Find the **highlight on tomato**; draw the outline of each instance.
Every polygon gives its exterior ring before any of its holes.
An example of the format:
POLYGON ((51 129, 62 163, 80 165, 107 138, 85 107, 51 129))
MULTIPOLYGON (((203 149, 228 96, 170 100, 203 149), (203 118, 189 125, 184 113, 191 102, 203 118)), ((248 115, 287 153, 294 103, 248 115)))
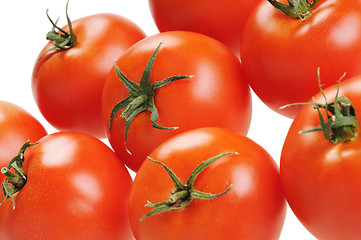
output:
POLYGON ((69 20, 67 5, 66 17, 68 25, 62 28, 47 14, 53 28, 47 35, 48 42, 37 58, 33 71, 32 80, 32 91, 38 107, 46 120, 58 130, 70 130, 83 132, 101 138, 106 138, 101 112, 101 98, 103 86, 114 60, 132 45, 146 36, 142 29, 127 18, 115 14, 103 13, 83 17, 74 21, 69 20))
POLYGON ((228 128, 242 134, 247 134, 251 118, 251 97, 249 85, 243 78, 242 71, 239 59, 222 43, 210 37, 197 33, 182 31, 170 31, 156 34, 139 41, 117 59, 105 83, 102 98, 103 119, 107 130, 109 142, 116 153, 130 169, 136 172, 151 151, 168 138, 184 131, 200 127, 219 127, 228 128))
POLYGON ((236 0, 225 0, 221 1, 217 0, 204 0, 200 1, 184 0, 175 0, 171 1, 165 0, 149 0, 149 5, 151 13, 156 25, 161 32, 179 30, 196 32, 210 36, 224 43, 239 57, 240 41, 245 23, 252 11, 262 0, 236 0))
MULTIPOLYGON (((33 115, 23 108, 13 103, 6 101, 0 101, 0 168, 7 166, 10 160, 15 156, 22 145, 28 140, 35 142, 46 135, 47 135, 47 131, 37 119, 33 115)), ((0 184, 4 181, 5 177, 0 173, 0 184)))
POLYGON ((6 175, 6 179, 2 186, 4 194, 0 199, 0 239, 41 239, 45 240, 84 239, 110 239, 129 240, 133 239, 129 223, 127 211, 128 199, 132 180, 127 170, 111 149, 98 139, 89 135, 78 132, 58 132, 46 136, 34 143, 28 141, 24 143, 16 156, 9 162, 8 166, 1 169, 2 174, 6 175))
POLYGON ((286 213, 286 204, 281 185, 278 166, 269 154, 259 145, 245 136, 227 129, 217 128, 198 128, 181 133, 167 140, 155 149, 141 167, 135 177, 131 190, 129 204, 129 218, 134 235, 137 240, 167 239, 178 240, 185 239, 189 240, 204 239, 216 240, 223 239, 236 240, 243 239, 262 240, 279 239, 286 213))
POLYGON ((266 105, 276 112, 293 119, 301 107, 294 106, 283 109, 278 108, 290 103, 309 101, 313 95, 319 92, 316 70, 319 66, 322 70, 324 88, 333 85, 345 71, 348 77, 352 77, 361 74, 360 64, 361 60, 361 46, 359 42, 361 34, 361 2, 344 0, 299 0, 290 1, 282 0, 278 1, 270 0, 262 3, 255 8, 245 24, 240 53, 245 77, 256 94, 266 105))
MULTIPOLYGON (((281 155, 280 166, 281 179, 287 200, 292 210, 303 225, 319 240, 334 240, 345 239, 354 240, 359 239, 361 232, 360 226, 361 212, 359 205, 361 198, 360 188, 361 184, 361 151, 361 142, 359 138, 361 106, 361 76, 356 76, 342 81, 338 84, 322 89, 311 101, 303 105, 293 122, 286 138, 281 155)), ((325 77, 322 70, 320 81, 322 86, 325 77)))

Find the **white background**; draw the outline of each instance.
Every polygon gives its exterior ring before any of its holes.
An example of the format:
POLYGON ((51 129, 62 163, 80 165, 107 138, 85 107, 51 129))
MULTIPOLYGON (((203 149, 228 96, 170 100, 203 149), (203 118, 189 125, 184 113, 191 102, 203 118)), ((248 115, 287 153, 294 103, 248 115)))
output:
MULTIPOLYGON (((54 20, 60 15, 60 26, 65 25, 65 10, 66 0, 38 0, 34 1, 24 0, 13 0, 9 1, 1 0, 0 6, 0 99, 14 103, 25 109, 38 119, 50 133, 57 131, 47 123, 38 110, 33 98, 31 90, 31 79, 32 69, 38 55, 46 43, 45 34, 52 28, 45 14, 47 8, 50 14, 54 20)), ((158 32, 151 15, 147 0, 71 0, 69 4, 69 15, 72 20, 97 13, 106 12, 112 12, 126 17, 134 22, 144 30, 147 35, 152 35, 158 32)), ((284 117, 268 109, 257 97, 253 94, 253 114, 251 126, 248 136, 268 151, 277 163, 279 163, 282 145, 292 120, 284 117)), ((288 207, 286 220, 280 240, 316 240, 300 223, 288 207)))

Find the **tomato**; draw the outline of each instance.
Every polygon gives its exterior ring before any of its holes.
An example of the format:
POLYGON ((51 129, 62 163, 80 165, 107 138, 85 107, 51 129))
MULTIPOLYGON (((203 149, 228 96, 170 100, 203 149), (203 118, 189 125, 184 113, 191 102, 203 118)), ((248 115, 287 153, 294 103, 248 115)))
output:
MULTIPOLYGON (((321 68, 324 87, 335 84, 339 76, 346 72, 348 77, 356 76, 361 73, 360 63, 361 59, 361 46, 359 42, 361 35, 361 1, 333 0, 318 0, 312 10, 312 15, 303 21, 286 15, 276 10, 269 2, 265 1, 256 8, 248 19, 244 29, 243 38, 241 44, 241 56, 245 77, 258 97, 268 106, 275 111, 293 119, 301 107, 295 106, 280 110, 281 106, 291 103, 308 101, 318 90, 316 68, 321 68)), ((288 1, 278 1, 284 4, 288 1)), ((307 2, 306 0, 300 2, 307 2)))
MULTIPOLYGON (((105 13, 87 16, 76 20, 71 23, 73 31, 76 36, 75 46, 61 50, 47 51, 55 46, 50 41, 40 53, 39 60, 34 67, 32 79, 32 88, 34 97, 41 112, 51 125, 60 130, 70 130, 79 131, 93 135, 102 138, 106 136, 102 120, 101 109, 101 96, 104 83, 107 75, 113 65, 113 61, 127 49, 136 42, 145 37, 145 34, 139 27, 129 20, 119 15, 105 13)), ((55 39, 60 38, 53 31, 51 35, 55 35, 55 39)), ((69 33, 68 26, 62 28, 69 33)))
MULTIPOLYGON (((361 106, 361 75, 341 82, 339 89, 338 99, 345 97, 350 101, 353 107, 347 107, 347 102, 342 102, 343 114, 350 113, 348 117, 343 118, 351 123, 339 128, 325 130, 325 137, 323 131, 317 131, 299 134, 299 131, 309 130, 320 126, 319 112, 311 105, 303 106, 291 125, 282 150, 280 166, 281 178, 287 200, 294 213, 305 227, 319 240, 359 239, 361 234, 360 224, 361 212, 359 205, 361 198, 360 188, 361 184, 361 151, 361 140, 358 133, 359 129, 361 106)), ((337 84, 323 90, 329 104, 334 100, 337 92, 337 84)), ((340 125, 340 118, 331 113, 332 105, 328 113, 330 118, 335 120, 333 126, 340 125)), ((315 95, 315 102, 324 104, 325 100, 321 93, 315 95)), ((333 122, 328 120, 324 109, 318 109, 326 122, 333 122)), ((338 101, 339 108, 342 103, 338 101)))
MULTIPOLYGON (((48 134, 42 125, 37 119, 24 109, 17 105, 10 102, 4 101, 0 101, 0 168, 7 166, 10 160, 15 156, 22 145, 28 140, 35 142, 44 136, 48 134)), ((0 173, 0 183, 3 183, 5 177, 0 173)))
MULTIPOLYGON (((249 239, 256 240, 279 239, 285 216, 286 208, 286 202, 283 194, 277 165, 269 154, 261 147, 247 137, 227 129, 215 128, 198 128, 182 133, 167 140, 153 151, 149 157, 154 160, 166 165, 180 180, 184 184, 197 166, 206 160, 220 155, 224 155, 213 162, 196 177, 193 186, 193 190, 214 194, 224 194, 212 199, 194 199, 182 208, 157 214, 146 216, 152 209, 147 202, 154 204, 169 200, 171 193, 174 198, 180 192, 174 191, 175 185, 163 166, 148 160, 143 163, 136 176, 130 193, 129 210, 130 222, 136 240, 170 239, 174 240, 187 239, 208 239, 212 240, 227 239, 249 239)), ((186 203, 189 199, 179 198, 178 206, 186 203)))
MULTIPOLYGON (((148 61, 158 47, 153 67, 148 78, 149 85, 167 78, 182 75, 187 77, 170 83, 151 92, 153 99, 144 106, 149 108, 149 104, 156 107, 157 111, 143 111, 136 115, 131 123, 125 146, 126 126, 126 120, 121 115, 121 110, 112 121, 112 126, 108 134, 109 141, 116 153, 131 170, 137 171, 142 163, 153 149, 168 138, 183 131, 199 127, 221 127, 228 128, 243 134, 247 133, 249 127, 251 115, 251 98, 249 86, 243 79, 240 62, 234 54, 222 43, 202 34, 182 31, 172 31, 154 35, 143 40, 134 45, 116 61, 116 65, 122 73, 135 83, 139 84, 148 61), (175 130, 162 130, 154 128, 154 124, 169 127, 180 127, 175 130), (159 121, 149 121, 157 112, 159 116, 159 121), (131 153, 127 153, 127 148, 131 153)), ((116 105, 129 96, 129 92, 121 81, 113 68, 106 81, 103 92, 103 116, 107 129, 109 129, 111 112, 116 105)))
POLYGON ((242 35, 243 28, 247 19, 251 12, 262 0, 235 0, 222 0, 224 1, 214 0, 199 1, 183 0, 170 1, 164 0, 149 0, 150 10, 156 25, 161 32, 173 30, 183 30, 201 33, 212 37, 224 43, 239 57, 240 40, 242 35))
POLYGON ((77 132, 58 132, 42 138, 38 144, 26 148, 24 158, 24 169, 27 175, 27 181, 21 190, 14 196, 15 210, 10 200, 6 200, 0 208, 0 239, 49 239, 53 240, 62 239, 133 239, 128 221, 127 204, 132 179, 125 167, 112 151, 104 143, 92 136, 77 132))

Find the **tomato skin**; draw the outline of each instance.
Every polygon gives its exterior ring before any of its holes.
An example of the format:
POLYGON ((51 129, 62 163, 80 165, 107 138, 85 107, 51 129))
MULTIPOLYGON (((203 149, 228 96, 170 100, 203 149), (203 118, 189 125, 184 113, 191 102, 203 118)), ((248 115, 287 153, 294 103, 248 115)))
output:
POLYGON ((210 36, 224 43, 238 56, 239 56, 240 41, 244 25, 251 12, 262 0, 254 0, 250 1, 246 0, 222 0, 224 1, 214 0, 199 1, 183 0, 170 1, 164 0, 149 0, 150 9, 154 20, 159 30, 162 32, 174 30, 181 30, 197 32, 210 36))
MULTIPOLYGON (((46 130, 38 120, 23 108, 13 103, 5 101, 0 101, 0 168, 7 167, 10 161, 18 152, 21 146, 28 140, 35 142, 47 134, 46 130)), ((0 174, 0 184, 5 180, 5 176, 2 174, 0 174)))
POLYGON ((164 163, 185 183, 190 174, 198 164, 209 158, 225 152, 238 152, 238 155, 230 155, 221 158, 212 164, 199 175, 194 184, 196 190, 211 193, 220 193, 224 191, 232 184, 231 190, 219 198, 208 200, 199 200, 195 199, 185 208, 151 216, 142 221, 138 220, 152 209, 144 206, 148 201, 155 203, 168 200, 171 191, 174 187, 173 183, 163 167, 150 161, 145 161, 139 170, 134 180, 130 195, 129 208, 130 221, 135 238, 139 240, 170 239, 174 240, 187 239, 208 239, 212 240, 225 239, 250 239, 254 240, 279 239, 285 216, 286 204, 280 182, 278 167, 269 154, 257 144, 245 136, 238 134, 226 129, 216 128, 199 128, 182 133, 164 142, 150 154, 150 158, 164 163))
MULTIPOLYGON (((115 59, 136 42, 145 37, 145 33, 136 25, 126 18, 113 14, 95 14, 73 21, 72 26, 77 38, 77 42, 76 46, 65 51, 53 51, 49 52, 43 56, 38 64, 35 64, 32 80, 32 88, 34 97, 41 112, 48 121, 56 128, 60 130, 70 130, 79 131, 93 135, 102 138, 106 136, 102 120, 101 111, 101 96, 104 83, 107 75, 113 65, 115 59)), ((40 53, 41 54, 46 50, 54 46, 49 42, 40 53)))
MULTIPOLYGON (((302 108, 294 120, 285 141, 282 152, 280 166, 281 178, 287 200, 294 213, 305 227, 318 239, 322 240, 351 239, 349 240, 359 239, 361 232, 360 226, 361 212, 359 205, 361 198, 360 186, 361 182, 361 155, 360 151, 361 143, 359 135, 351 142, 334 144, 325 139, 322 132, 316 132, 300 134, 297 131, 311 129, 320 125, 317 111, 309 105, 302 108)), ((361 109, 361 75, 341 82, 339 96, 345 96, 352 102, 359 124, 361 109)), ((323 89, 329 102, 335 99, 337 85, 323 89)), ((325 103, 321 94, 315 96, 316 102, 325 103)))
MULTIPOLYGON (((318 93, 317 68, 320 67, 324 87, 335 84, 340 76, 345 72, 350 77, 361 74, 360 64, 361 60, 361 48, 359 41, 361 34, 361 1, 329 0, 321 0, 316 3, 311 17, 303 21, 288 17, 275 9, 266 1, 258 6, 252 14, 246 24, 241 45, 241 55, 245 76, 252 88, 261 100, 273 110, 287 117, 294 118, 301 107, 292 107, 280 110, 281 106, 292 103, 309 101, 314 94, 318 93)), ((279 1, 285 3, 288 1, 279 1)))
MULTIPOLYGON (((251 98, 249 86, 243 79, 241 66, 239 61, 225 45, 207 36, 196 33, 180 31, 171 31, 154 35, 143 40, 134 45, 117 60, 116 64, 125 75, 133 81, 139 83, 146 65, 155 48, 162 42, 152 70, 150 78, 150 82, 159 81, 175 75, 194 75, 194 77, 173 82, 155 91, 155 104, 159 113, 158 125, 170 127, 180 127, 176 130, 161 130, 153 128, 150 121, 150 111, 144 111, 137 115, 131 124, 127 141, 127 147, 133 155, 130 155, 124 148, 125 120, 118 115, 114 119, 110 135, 108 134, 109 141, 116 153, 131 170, 137 171, 150 152, 162 142, 174 135, 187 130, 199 127, 221 127, 228 128, 243 134, 247 134, 251 117, 251 98)), ((113 106, 130 95, 119 79, 113 67, 104 86, 103 95, 103 117, 108 130, 110 116, 113 106)))
POLYGON ((88 135, 76 132, 59 132, 47 136, 41 139, 40 143, 29 148, 25 152, 25 158, 24 167, 27 174, 27 182, 21 191, 14 196, 16 207, 13 211, 11 201, 7 200, 0 208, 0 238, 13 240, 28 239, 46 240, 69 239, 118 239, 122 240, 133 239, 129 225, 127 213, 127 203, 132 180, 127 170, 113 152, 99 140, 88 135))

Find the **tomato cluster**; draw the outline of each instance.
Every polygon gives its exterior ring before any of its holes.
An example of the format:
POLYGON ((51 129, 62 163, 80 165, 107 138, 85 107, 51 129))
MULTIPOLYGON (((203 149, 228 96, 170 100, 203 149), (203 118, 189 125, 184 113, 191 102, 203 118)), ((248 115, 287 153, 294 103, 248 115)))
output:
POLYGON ((52 28, 45 37, 49 41, 34 59, 33 73, 30 77, 32 94, 44 121, 40 121, 22 107, 6 101, 0 101, 0 158, 2 193, 0 199, 0 239, 12 240, 23 239, 52 240, 62 239, 177 240, 229 240, 275 240, 280 238, 286 218, 287 203, 299 221, 312 235, 321 240, 359 239, 361 218, 361 186, 359 125, 361 108, 361 60, 358 56, 361 51, 361 1, 329 0, 231 1, 149 0, 148 6, 159 32, 148 36, 143 29, 131 20, 115 13, 99 13, 72 20, 69 11, 71 3, 66 3, 66 24, 63 28, 46 12, 52 28), (270 109, 280 116, 289 117, 292 122, 285 139, 278 164, 268 151, 247 135, 251 126, 253 93, 270 109), (55 128, 51 132, 43 126, 45 122, 55 128))

